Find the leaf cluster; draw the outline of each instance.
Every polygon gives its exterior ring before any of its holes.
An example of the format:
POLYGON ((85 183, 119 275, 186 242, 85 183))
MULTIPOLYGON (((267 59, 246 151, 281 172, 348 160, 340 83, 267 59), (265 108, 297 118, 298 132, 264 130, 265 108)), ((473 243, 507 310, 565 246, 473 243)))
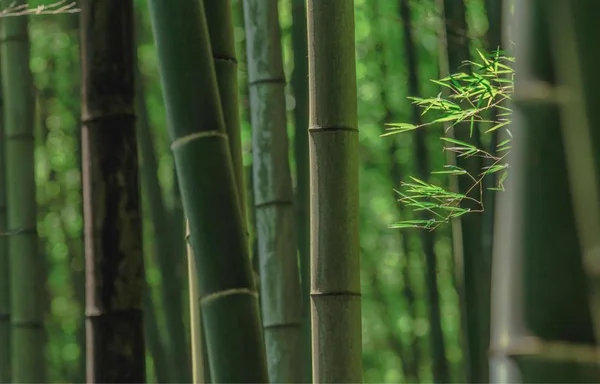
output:
POLYGON ((453 152, 456 157, 469 157, 476 156, 486 159, 489 165, 482 167, 478 174, 472 174, 455 165, 448 164, 431 174, 441 174, 453 177, 468 177, 473 184, 464 195, 410 176, 410 181, 402 181, 400 191, 396 191, 400 197, 398 201, 415 211, 426 211, 431 218, 420 220, 407 220, 391 225, 392 229, 413 227, 433 229, 442 224, 468 213, 483 211, 483 178, 498 176, 495 185, 487 190, 503 191, 509 165, 505 160, 511 148, 512 135, 509 129, 512 110, 504 104, 510 99, 514 91, 514 72, 512 65, 514 58, 507 56, 499 49, 490 54, 478 51, 480 62, 467 61, 463 64, 473 69, 470 73, 463 72, 455 73, 441 79, 432 81, 443 89, 436 97, 409 97, 412 102, 423 109, 422 115, 435 116, 424 124, 398 123, 388 124, 386 136, 408 132, 440 124, 444 125, 446 134, 451 128, 463 129, 468 125, 471 138, 476 127, 484 127, 483 134, 498 134, 498 130, 505 130, 508 138, 489 149, 480 148, 471 143, 458 140, 451 137, 440 137, 444 151, 453 152), (461 203, 466 200, 474 202, 477 208, 462 208, 461 203), (479 189, 479 200, 467 196, 475 189, 479 189))

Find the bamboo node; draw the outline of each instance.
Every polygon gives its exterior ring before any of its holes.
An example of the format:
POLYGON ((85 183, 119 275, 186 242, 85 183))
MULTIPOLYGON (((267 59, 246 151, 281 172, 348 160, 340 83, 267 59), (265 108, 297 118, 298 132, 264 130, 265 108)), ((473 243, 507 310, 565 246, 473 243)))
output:
POLYGON ((249 87, 264 84, 280 84, 285 85, 286 81, 285 77, 270 77, 268 78, 261 78, 254 80, 249 81, 248 84, 249 87))
POLYGON ((216 299, 231 295, 250 295, 258 298, 258 294, 256 291, 246 288, 232 288, 234 289, 229 289, 209 294, 200 299, 200 305, 205 304, 216 299))
POLYGON ((318 125, 313 125, 309 126, 308 131, 312 134, 316 133, 335 132, 341 131, 354 132, 359 132, 358 128, 349 126, 339 125, 320 125, 316 124, 318 125))
POLYGON ((227 140, 229 136, 225 132, 217 131, 205 131, 203 132, 197 132, 184 136, 178 138, 173 141, 171 145, 171 150, 175 150, 175 149, 184 145, 192 141, 199 139, 211 137, 216 137, 223 138, 227 140))
POLYGON ((310 297, 314 297, 335 296, 355 296, 360 297, 362 296, 361 292, 353 291, 324 291, 312 290, 310 293, 310 297))
POLYGON ((531 357, 553 361, 571 362, 587 364, 596 364, 599 360, 600 352, 596 346, 591 344, 585 344, 560 341, 552 341, 544 340, 534 336, 526 336, 510 341, 505 345, 492 346, 489 351, 489 356, 526 357, 531 357))

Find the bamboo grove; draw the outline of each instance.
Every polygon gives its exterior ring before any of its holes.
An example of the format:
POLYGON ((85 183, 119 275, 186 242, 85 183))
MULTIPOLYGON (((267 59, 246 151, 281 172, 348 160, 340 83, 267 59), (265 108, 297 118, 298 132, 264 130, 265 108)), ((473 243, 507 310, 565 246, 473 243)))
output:
POLYGON ((591 0, 67 0, 19 0, 0 3, 0 383, 361 383, 481 383, 600 382, 597 339, 600 335, 600 129, 596 127, 600 27, 595 19, 600 3, 591 0))

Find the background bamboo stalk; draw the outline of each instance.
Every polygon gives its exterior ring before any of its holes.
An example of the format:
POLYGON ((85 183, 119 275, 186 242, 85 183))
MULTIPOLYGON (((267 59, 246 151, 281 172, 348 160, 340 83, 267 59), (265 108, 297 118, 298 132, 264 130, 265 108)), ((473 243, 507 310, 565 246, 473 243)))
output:
POLYGON ((288 157, 288 140, 286 126, 285 76, 283 70, 277 0, 244 0, 244 9, 248 65, 248 75, 253 144, 253 189, 261 282, 260 286, 262 315, 270 379, 274 382, 302 382, 304 373, 302 346, 302 313, 297 254, 293 194, 288 157))
POLYGON ((97 0, 82 2, 81 27, 82 93, 82 162, 86 255, 86 294, 87 382, 145 382, 145 349, 143 333, 143 296, 144 278, 140 195, 138 185, 138 160, 135 119, 135 48, 133 18, 133 2, 129 0, 113 3, 97 0), (113 63, 108 69, 102 64, 108 61, 113 63), (106 45, 106 41, 119 42, 106 45))
POLYGON ((358 144, 355 51, 354 42, 354 2, 350 0, 309 0, 307 4, 310 107, 309 151, 311 179, 310 183, 311 239, 311 309, 313 361, 313 379, 315 383, 346 382, 362 382, 360 271, 360 257, 358 215, 358 144))
MULTIPOLYGON (((43 283, 40 265, 42 260, 38 250, 36 192, 34 174, 34 99, 32 77, 29 67, 30 54, 28 30, 28 16, 3 19, 1 23, 1 39, 0 58, 2 62, 2 89, 4 104, 4 129, 6 185, 6 229, 8 246, 10 293, 10 350, 11 368, 9 374, 13 382, 44 382, 44 331, 42 313, 43 283)), ((26 3, 17 1, 17 6, 26 3)), ((9 7, 6 2, 2 7, 9 7)))

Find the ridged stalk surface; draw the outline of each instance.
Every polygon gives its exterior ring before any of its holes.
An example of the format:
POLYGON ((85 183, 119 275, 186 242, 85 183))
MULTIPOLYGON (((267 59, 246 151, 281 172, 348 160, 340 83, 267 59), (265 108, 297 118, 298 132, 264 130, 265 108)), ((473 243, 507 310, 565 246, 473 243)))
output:
POLYGON ((286 123, 285 77, 283 67, 277 0, 244 0, 246 44, 253 150, 253 188, 261 283, 260 288, 263 324, 270 378, 272 382, 302 382, 304 373, 302 346, 302 305, 300 292, 292 186, 288 156, 288 141, 286 123))
POLYGON ((309 135, 311 238, 311 308, 313 363, 313 381, 317 383, 346 383, 362 381, 362 355, 359 232, 358 209, 358 155, 357 99, 354 27, 354 2, 350 0, 308 0, 307 11, 310 106, 309 135))

